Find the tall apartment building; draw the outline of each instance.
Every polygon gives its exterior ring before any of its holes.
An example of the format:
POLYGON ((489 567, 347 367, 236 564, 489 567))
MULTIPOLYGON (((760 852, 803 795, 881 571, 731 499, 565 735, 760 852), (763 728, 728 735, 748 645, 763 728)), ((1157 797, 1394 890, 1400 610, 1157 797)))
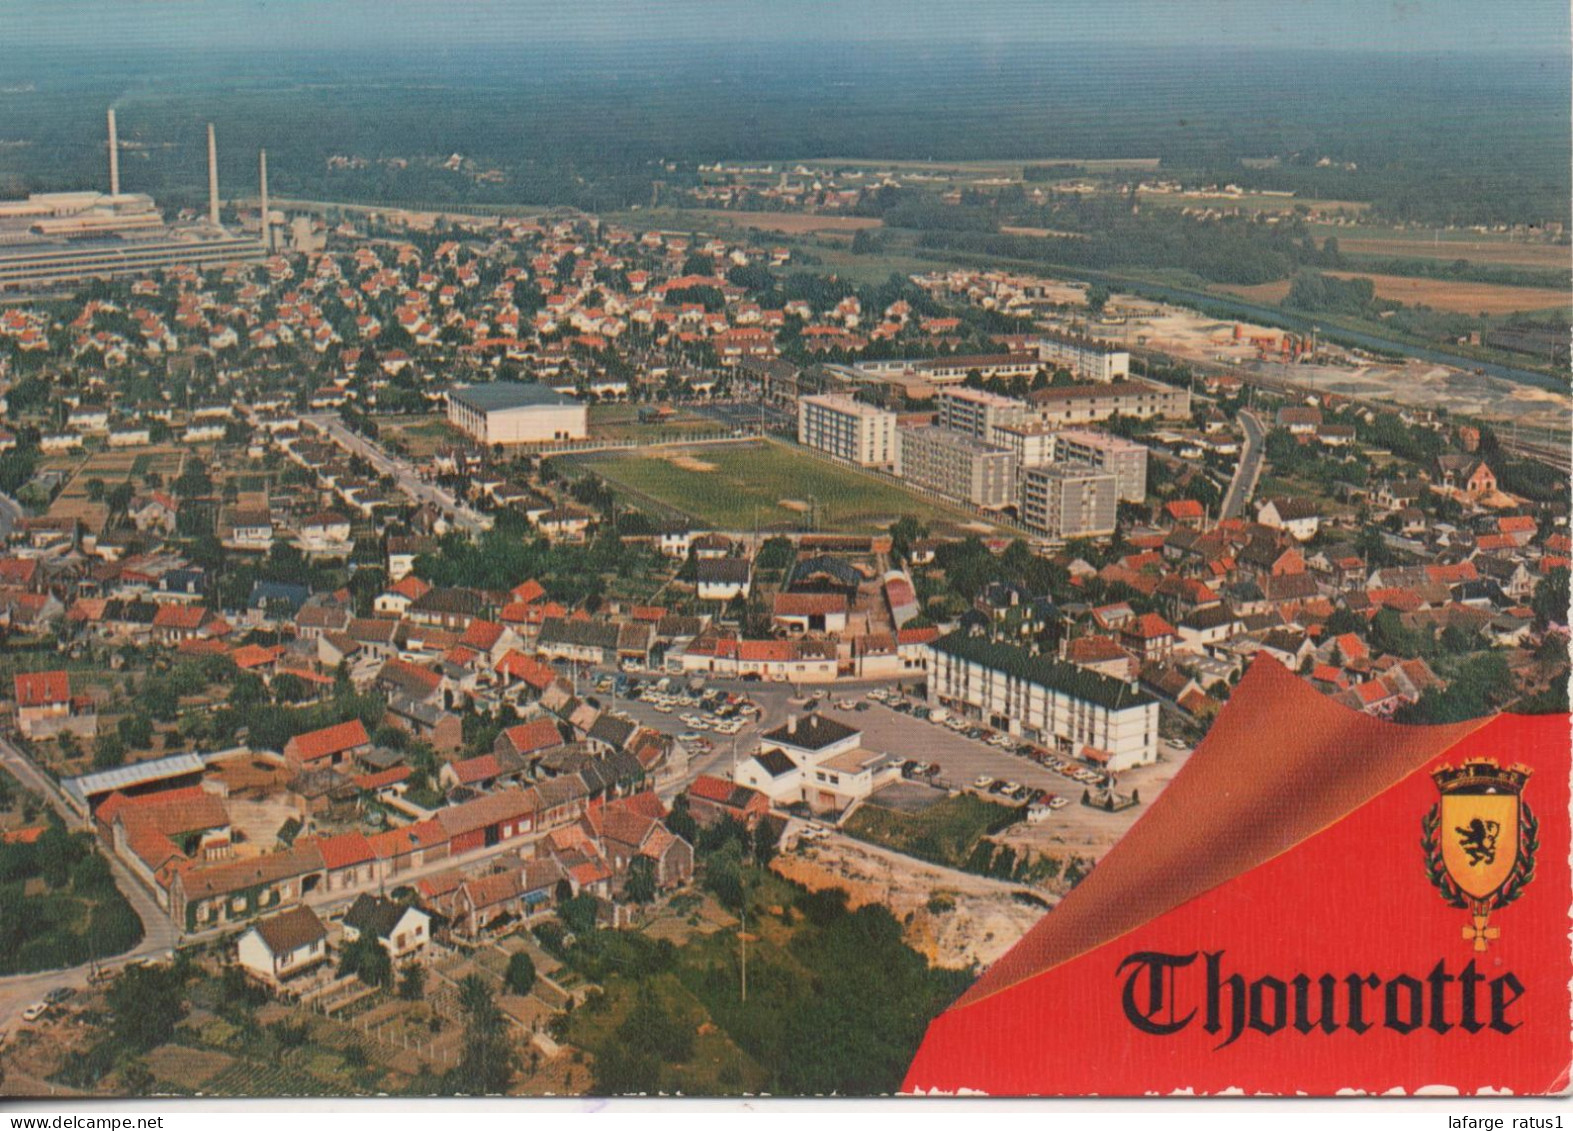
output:
POLYGON ((993 392, 963 386, 941 389, 936 397, 938 426, 971 435, 981 440, 990 441, 992 430, 998 426, 1022 423, 1031 417, 1033 410, 1026 402, 993 392))
POLYGON ((1112 473, 1116 479, 1119 500, 1138 503, 1144 500, 1146 492, 1148 450, 1145 446, 1123 438, 1104 433, 1081 430, 1065 430, 1056 434, 1053 461, 1081 465, 1112 473))
POLYGON ((1098 761, 1114 772, 1157 761, 1159 703, 1134 684, 960 629, 929 643, 927 687, 930 704, 948 708, 994 729, 1057 748, 1059 752, 1098 761))
POLYGON ((1107 383, 1128 379, 1130 370, 1130 353, 1109 342, 1065 333, 1046 332, 1037 339, 1039 360, 1054 366, 1067 368, 1080 377, 1107 383))
POLYGON ((1032 393, 1027 398, 1041 421, 1061 427, 1106 420, 1115 415, 1129 416, 1140 419, 1159 418, 1181 419, 1190 416, 1190 391, 1184 388, 1133 380, 1100 385, 1085 385, 1049 388, 1032 393))
POLYGON ((937 427, 902 428, 898 429, 898 474, 914 486, 989 509, 1001 509, 1013 503, 1016 495, 1015 460, 1011 452, 965 433, 937 427))
POLYGON ((864 466, 891 468, 896 465, 896 414, 840 394, 804 396, 798 400, 798 442, 804 445, 864 466))
POLYGON ((1047 538, 1059 540, 1081 537, 1105 537, 1115 532, 1118 501, 1117 478, 1112 473, 1074 464, 1053 463, 1020 468, 1020 515, 1023 525, 1047 538))
POLYGON ((1055 446, 1058 428, 1034 419, 1016 423, 994 425, 987 438, 991 443, 1011 451, 1018 467, 1054 462, 1055 456, 1055 446))

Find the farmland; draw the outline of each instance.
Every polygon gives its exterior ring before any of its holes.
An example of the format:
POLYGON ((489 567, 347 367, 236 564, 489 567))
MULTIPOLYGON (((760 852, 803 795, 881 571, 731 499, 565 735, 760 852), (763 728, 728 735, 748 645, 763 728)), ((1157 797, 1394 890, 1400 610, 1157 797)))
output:
MULTIPOLYGON (((1370 278, 1375 284, 1377 297, 1414 306, 1424 305, 1434 309, 1458 313, 1500 315, 1553 309, 1568 310, 1569 298, 1566 292, 1548 288, 1516 287, 1461 281, 1359 273, 1344 271, 1328 271, 1327 275, 1346 279, 1359 277, 1370 278)), ((1258 302, 1279 303, 1288 293, 1292 280, 1285 279, 1253 286, 1219 286, 1219 290, 1258 302)))
POLYGON ((593 472, 634 501, 662 514, 687 517, 715 529, 741 531, 757 526, 762 531, 804 529, 813 511, 819 530, 838 532, 885 526, 908 513, 931 525, 973 525, 976 520, 965 511, 922 499, 877 476, 842 466, 775 441, 568 456, 555 460, 567 473, 593 472))

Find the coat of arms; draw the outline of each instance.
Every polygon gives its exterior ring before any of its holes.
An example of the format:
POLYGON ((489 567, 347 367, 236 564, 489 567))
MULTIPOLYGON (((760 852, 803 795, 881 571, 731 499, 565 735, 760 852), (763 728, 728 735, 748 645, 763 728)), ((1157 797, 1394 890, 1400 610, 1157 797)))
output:
POLYGON ((1499 937, 1499 928, 1489 925, 1490 914, 1515 900, 1534 876, 1534 855, 1538 847, 1538 822, 1521 796, 1532 771, 1520 764, 1504 769, 1489 759, 1478 759, 1458 767, 1442 766, 1432 776, 1442 796, 1422 820, 1422 843, 1429 878, 1449 905, 1469 910, 1472 921, 1462 928, 1462 937, 1477 951, 1485 951, 1491 941, 1499 937))

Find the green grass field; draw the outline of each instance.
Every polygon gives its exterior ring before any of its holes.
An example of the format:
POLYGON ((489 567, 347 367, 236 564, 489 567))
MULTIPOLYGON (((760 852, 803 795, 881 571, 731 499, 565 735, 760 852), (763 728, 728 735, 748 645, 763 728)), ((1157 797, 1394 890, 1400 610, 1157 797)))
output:
POLYGON ((844 829, 851 836, 929 861, 956 868, 963 868, 981 838, 1018 820, 1020 816, 1008 807, 984 800, 972 794, 963 793, 940 801, 919 813, 910 813, 884 808, 872 802, 865 804, 847 819, 844 829))
POLYGON ((583 469, 597 474, 636 504, 672 517, 685 516, 715 529, 740 531, 753 529, 756 519, 760 530, 804 530, 812 501, 819 530, 829 532, 868 532, 884 528, 902 516, 910 514, 931 526, 955 526, 976 521, 975 516, 919 498, 878 477, 832 463, 778 442, 743 443, 558 457, 553 461, 570 473, 583 469))

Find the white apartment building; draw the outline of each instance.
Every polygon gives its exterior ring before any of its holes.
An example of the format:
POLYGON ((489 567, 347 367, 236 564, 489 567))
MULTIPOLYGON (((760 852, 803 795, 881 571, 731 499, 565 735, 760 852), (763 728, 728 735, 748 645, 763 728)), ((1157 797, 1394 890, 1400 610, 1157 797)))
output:
POLYGON ((1106 383, 1128 379, 1130 370, 1130 354, 1113 343, 1075 335, 1049 332, 1037 339, 1039 359, 1052 366, 1067 368, 1080 377, 1106 383))
POLYGON ((891 468, 896 464, 896 414, 839 394, 804 396, 798 402, 798 443, 863 466, 891 468))
POLYGON ((1079 537, 1105 537, 1113 534, 1116 526, 1118 499, 1117 477, 1112 473, 1076 464, 1053 463, 1024 467, 1020 471, 1020 518, 1025 527, 1051 539, 1061 540, 1079 537))
POLYGON ((1062 753, 1100 762, 1113 772, 1156 762, 1159 731, 1158 700, 1128 682, 961 630, 929 643, 928 701, 1012 735, 1051 746, 1062 753))
POLYGON ((1112 473, 1117 479, 1118 500, 1138 503, 1144 500, 1146 492, 1148 450, 1144 445, 1110 434, 1085 430, 1066 430, 1058 433, 1054 445, 1054 461, 1081 465, 1112 473))
POLYGON ((1055 443, 1058 432, 1057 427, 1035 419, 1017 423, 995 425, 987 438, 991 443, 1011 451, 1018 467, 1054 462, 1055 454, 1055 443))
POLYGON ((1000 426, 1021 424, 1032 418, 1033 410, 1026 402, 990 391, 962 386, 940 389, 937 397, 938 423, 940 427, 967 434, 990 442, 992 430, 1000 426))
POLYGON ((1013 503, 1016 497, 1016 462, 1011 452, 965 433, 937 427, 902 428, 898 428, 898 451, 897 474, 915 487, 988 509, 1001 509, 1013 503))

